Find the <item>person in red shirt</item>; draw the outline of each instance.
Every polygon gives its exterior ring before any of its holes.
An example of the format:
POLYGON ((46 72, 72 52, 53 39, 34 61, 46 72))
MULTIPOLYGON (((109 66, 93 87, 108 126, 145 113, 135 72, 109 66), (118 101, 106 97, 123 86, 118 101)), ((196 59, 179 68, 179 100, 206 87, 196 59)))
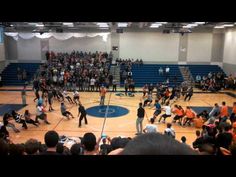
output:
POLYGON ((230 116, 230 119, 232 125, 235 121, 236 123, 236 102, 234 102, 233 105, 232 112, 230 116))
POLYGON ((196 115, 194 111, 188 106, 187 105, 185 112, 185 123, 184 121, 183 126, 185 126, 187 122, 190 126, 191 124, 191 123, 195 117, 196 115))
POLYGON ((229 115, 228 110, 228 106, 226 106, 226 104, 223 100, 222 105, 220 109, 220 116, 219 121, 222 122, 226 122, 227 119, 229 115))

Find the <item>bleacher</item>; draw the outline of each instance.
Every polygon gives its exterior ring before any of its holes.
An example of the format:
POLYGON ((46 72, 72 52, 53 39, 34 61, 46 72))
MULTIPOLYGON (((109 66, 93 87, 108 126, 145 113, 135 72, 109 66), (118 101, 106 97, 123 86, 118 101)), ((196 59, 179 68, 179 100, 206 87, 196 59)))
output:
POLYGON ((216 65, 182 65, 188 67, 194 79, 196 79, 196 76, 199 75, 202 77, 202 76, 206 76, 209 74, 207 73, 213 72, 211 73, 223 72, 225 75, 225 73, 220 66, 216 65))
POLYGON ((141 87, 145 85, 145 84, 149 84, 151 83, 155 85, 158 83, 161 83, 166 82, 167 78, 165 74, 160 76, 158 71, 161 66, 164 71, 167 65, 170 69, 170 72, 168 77, 169 79, 169 86, 172 87, 175 85, 174 80, 173 80, 176 75, 177 79, 177 84, 179 84, 184 81, 178 65, 174 65, 168 64, 169 65, 163 64, 145 64, 141 66, 135 65, 132 66, 132 72, 133 76, 132 76, 135 82, 135 86, 137 87, 141 87))
POLYGON ((2 75, 2 79, 3 85, 8 86, 19 86, 24 85, 27 80, 29 82, 33 77, 40 65, 40 63, 11 63, 5 68, 1 74, 2 75), (21 70, 25 69, 27 73, 27 78, 24 82, 24 80, 18 80, 17 75, 17 70, 18 66, 21 70))

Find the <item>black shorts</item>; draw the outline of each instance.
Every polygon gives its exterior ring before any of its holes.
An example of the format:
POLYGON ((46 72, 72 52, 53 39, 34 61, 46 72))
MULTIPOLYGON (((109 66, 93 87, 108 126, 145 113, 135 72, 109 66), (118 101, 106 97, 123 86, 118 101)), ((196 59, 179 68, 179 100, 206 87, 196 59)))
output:
POLYGON ((75 101, 77 99, 79 99, 79 96, 74 96, 75 101))

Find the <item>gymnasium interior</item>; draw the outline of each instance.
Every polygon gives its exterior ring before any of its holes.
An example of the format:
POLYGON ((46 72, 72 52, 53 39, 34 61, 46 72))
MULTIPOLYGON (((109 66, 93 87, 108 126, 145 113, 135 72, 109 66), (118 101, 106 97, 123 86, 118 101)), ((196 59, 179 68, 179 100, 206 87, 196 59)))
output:
POLYGON ((235 155, 236 149, 236 28, 236 22, 0 22, 0 154, 11 155, 216 155, 235 155))

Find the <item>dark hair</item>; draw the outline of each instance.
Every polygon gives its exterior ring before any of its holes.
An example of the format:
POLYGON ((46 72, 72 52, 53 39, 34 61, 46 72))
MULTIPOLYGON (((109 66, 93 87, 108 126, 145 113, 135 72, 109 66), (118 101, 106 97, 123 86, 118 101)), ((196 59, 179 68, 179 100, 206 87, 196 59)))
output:
POLYGON ((171 128, 172 124, 171 123, 167 123, 167 128, 171 128))
POLYGON ((222 105, 226 105, 226 102, 224 101, 223 100, 222 105))
POLYGON ((122 155, 197 155, 197 153, 189 147, 179 142, 172 138, 170 138, 166 136, 159 133, 149 133, 147 134, 143 134, 139 136, 137 136, 127 144, 122 153, 122 155))
POLYGON ((30 139, 26 141, 25 146, 25 152, 29 155, 35 154, 39 149, 39 145, 40 145, 38 141, 35 139, 30 139))
POLYGON ((127 145, 130 140, 130 138, 124 138, 118 137, 114 137, 111 141, 112 150, 115 150, 119 148, 123 148, 127 145))
POLYGON ((155 119, 153 118, 151 118, 150 121, 152 124, 154 123, 155 119))
POLYGON ((2 139, 0 139, 0 156, 4 155, 8 155, 9 147, 10 146, 6 143, 7 142, 2 139))
POLYGON ((53 131, 49 131, 45 134, 44 139, 45 143, 47 147, 56 147, 56 144, 57 146, 59 140, 59 136, 57 132, 52 130, 53 131))
POLYGON ((26 115, 29 114, 29 110, 25 110, 25 113, 26 115))
POLYGON ((226 131, 230 131, 228 130, 232 129, 232 126, 228 123, 226 123, 224 127, 225 132, 226 131))
POLYGON ((58 143, 56 147, 56 152, 62 154, 64 152, 64 148, 63 143, 58 143))
POLYGON ((18 155, 16 156, 20 155, 23 155, 25 151, 24 144, 10 144, 9 147, 9 155, 15 155, 13 156, 18 155))
POLYGON ((198 130, 196 130, 196 135, 199 136, 201 135, 201 132, 198 130))
POLYGON ((81 145, 76 143, 77 144, 73 144, 70 149, 71 155, 81 155, 81 145))
POLYGON ((184 144, 185 143, 187 139, 185 138, 187 137, 183 136, 182 135, 181 140, 184 144))
POLYGON ((139 107, 142 107, 142 103, 139 103, 139 107))
POLYGON ((85 150, 89 151, 93 151, 94 150, 97 143, 96 142, 96 136, 92 133, 85 133, 83 137, 82 142, 83 145, 85 150))

